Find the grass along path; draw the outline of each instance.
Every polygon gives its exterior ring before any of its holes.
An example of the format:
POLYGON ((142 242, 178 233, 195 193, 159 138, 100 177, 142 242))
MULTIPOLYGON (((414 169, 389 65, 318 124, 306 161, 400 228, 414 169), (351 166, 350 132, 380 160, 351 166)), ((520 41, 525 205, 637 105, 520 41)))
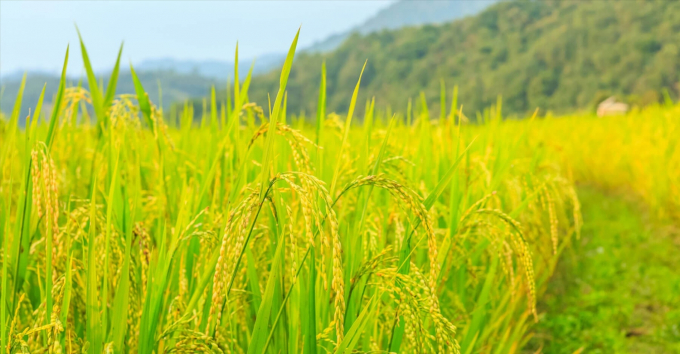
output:
POLYGON ((535 335, 529 346, 533 352, 542 348, 542 353, 680 353, 680 232, 677 227, 664 226, 650 222, 641 206, 623 197, 607 195, 590 188, 581 188, 579 192, 584 220, 584 226, 581 238, 563 254, 547 292, 539 305, 539 312, 543 313, 535 335))

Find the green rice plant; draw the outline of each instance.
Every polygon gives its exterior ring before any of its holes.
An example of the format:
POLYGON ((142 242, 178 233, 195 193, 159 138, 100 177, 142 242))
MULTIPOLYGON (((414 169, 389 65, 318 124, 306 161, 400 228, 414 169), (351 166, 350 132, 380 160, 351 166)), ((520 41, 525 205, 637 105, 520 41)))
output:
MULTIPOLYGON (((437 353, 518 352, 530 337, 532 323, 539 317, 535 307, 559 256, 581 226, 579 206, 569 174, 564 174, 548 149, 532 141, 534 120, 523 125, 502 120, 501 100, 482 115, 485 124, 471 125, 457 102, 457 87, 452 94, 451 110, 431 117, 424 96, 402 116, 379 108, 373 99, 366 102, 363 118, 356 111, 361 71, 346 114, 326 113, 325 65, 322 71, 315 122, 287 113, 286 86, 298 38, 296 33, 281 74, 279 90, 272 103, 249 101, 250 73, 242 83, 237 75, 231 95, 221 98, 212 91, 201 121, 195 123, 190 103, 176 109, 177 119, 166 120, 160 106, 150 101, 132 66, 135 95, 114 95, 122 45, 107 91, 97 86, 82 40, 81 49, 91 90, 66 86, 65 73, 48 123, 40 120, 38 106, 23 130, 17 125, 21 94, 7 123, 4 114, 0 131, 1 142, 0 227, 2 231, 2 351, 153 353, 190 352, 282 353, 367 352, 437 353)), ((440 107, 448 107, 446 85, 441 84, 440 107)))

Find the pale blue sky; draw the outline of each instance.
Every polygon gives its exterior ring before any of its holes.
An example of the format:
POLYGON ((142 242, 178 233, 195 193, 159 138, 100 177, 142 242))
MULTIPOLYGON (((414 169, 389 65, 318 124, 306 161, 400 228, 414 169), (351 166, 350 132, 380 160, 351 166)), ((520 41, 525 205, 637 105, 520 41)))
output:
POLYGON ((238 39, 240 57, 249 58, 264 54, 286 52, 298 27, 302 25, 298 48, 303 48, 332 34, 344 31, 360 23, 390 4, 390 0, 372 1, 34 1, 13 1, 1 0, 0 5, 0 75, 23 70, 36 70, 59 72, 67 44, 71 45, 69 68, 83 68, 74 23, 79 24, 94 70, 105 70, 112 67, 121 41, 125 41, 122 60, 138 63, 146 59, 170 57, 180 59, 209 60, 231 60, 238 39))

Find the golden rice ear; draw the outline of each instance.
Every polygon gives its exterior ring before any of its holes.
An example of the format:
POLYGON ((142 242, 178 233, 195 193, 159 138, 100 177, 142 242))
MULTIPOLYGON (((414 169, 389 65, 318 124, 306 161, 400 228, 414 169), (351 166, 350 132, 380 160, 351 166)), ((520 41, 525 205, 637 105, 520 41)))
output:
POLYGON ((553 198, 550 193, 550 189, 546 189, 545 192, 548 206, 548 210, 550 226, 550 232, 553 250, 553 254, 557 256, 558 242, 558 221, 555 209, 555 204, 553 198))

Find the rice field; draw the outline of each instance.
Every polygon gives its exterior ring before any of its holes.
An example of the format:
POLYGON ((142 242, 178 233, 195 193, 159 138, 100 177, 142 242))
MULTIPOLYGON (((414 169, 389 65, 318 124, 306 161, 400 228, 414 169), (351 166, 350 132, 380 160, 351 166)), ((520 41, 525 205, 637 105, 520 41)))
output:
POLYGON ((137 95, 115 95, 118 62, 106 87, 98 85, 82 42, 81 47, 91 90, 66 86, 65 75, 50 113, 38 103, 22 128, 18 125, 21 94, 11 115, 0 118, 0 227, 2 238, 1 340, 6 353, 194 353, 345 353, 356 352, 441 353, 521 353, 541 316, 536 307, 547 288, 561 254, 579 239, 583 221, 575 183, 592 183, 605 188, 623 188, 639 195, 663 219, 677 218, 680 205, 680 154, 676 151, 679 106, 670 104, 603 120, 588 116, 504 120, 501 99, 473 124, 463 113, 455 91, 442 87, 443 112, 430 113, 424 100, 404 114, 393 115, 369 102, 357 102, 361 72, 346 115, 325 111, 325 78, 319 84, 318 110, 313 121, 286 112, 286 80, 295 56, 296 36, 282 70, 279 90, 269 103, 248 101, 249 76, 236 82, 227 97, 212 95, 200 121, 195 121, 190 104, 170 115, 150 101, 132 69, 137 95))

